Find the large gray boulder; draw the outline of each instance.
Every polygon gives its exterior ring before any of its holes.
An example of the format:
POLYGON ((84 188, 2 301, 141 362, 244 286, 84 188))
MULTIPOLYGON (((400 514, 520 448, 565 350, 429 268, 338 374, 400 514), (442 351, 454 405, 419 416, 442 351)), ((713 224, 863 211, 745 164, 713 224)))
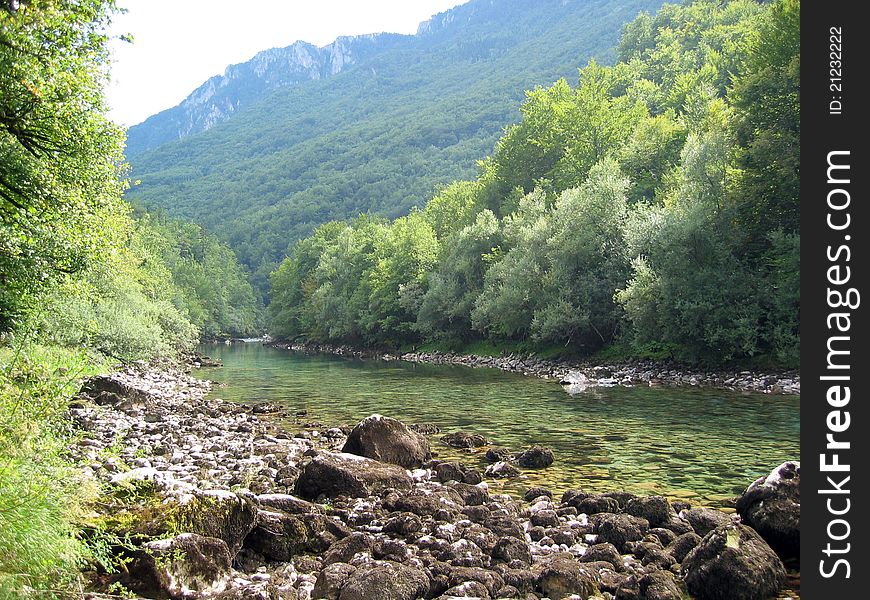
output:
POLYGON ((765 541, 752 529, 741 524, 731 523, 716 528, 705 536, 694 550, 687 555, 681 566, 681 573, 690 594, 698 600, 761 600, 776 595, 785 583, 786 572, 781 560, 765 541))
POLYGON ((255 551, 269 559, 283 562, 290 561, 294 555, 305 553, 314 553, 319 554, 327 550, 338 538, 328 525, 329 518, 319 513, 311 513, 300 515, 291 515, 279 511, 259 510, 257 524, 244 541, 245 547, 255 551))
POLYGON ((586 565, 580 563, 569 556, 557 555, 555 557, 549 558, 536 567, 538 571, 538 587, 549 598, 563 598, 575 595, 584 600, 598 593, 597 578, 594 570, 586 565))
POLYGON ((767 476, 759 479, 752 483, 737 501, 736 508, 744 523, 755 529, 783 560, 800 560, 800 463, 796 461, 789 461, 780 465, 767 476))
POLYGON ((338 596, 338 600, 372 600, 376 598, 380 600, 414 600, 425 597, 429 590, 429 579, 425 572, 410 566, 390 561, 377 561, 360 566, 351 574, 343 585, 338 596))
POLYGON ((231 573, 231 555, 226 543, 221 539, 189 533, 184 533, 175 537, 148 542, 136 554, 128 568, 129 586, 143 594, 158 594, 162 597, 168 596, 172 598, 190 598, 193 594, 205 596, 220 593, 226 589, 231 573))
POLYGON ((420 467, 431 458, 429 444, 424 436, 410 429, 401 421, 376 414, 368 417, 355 426, 348 436, 342 452, 353 454, 408 468, 420 467))
POLYGON ((346 453, 321 452, 303 467, 296 483, 295 492, 303 498, 314 500, 321 496, 333 498, 341 495, 351 497, 366 497, 378 495, 389 489, 408 492, 413 486, 413 481, 407 471, 401 467, 346 453))

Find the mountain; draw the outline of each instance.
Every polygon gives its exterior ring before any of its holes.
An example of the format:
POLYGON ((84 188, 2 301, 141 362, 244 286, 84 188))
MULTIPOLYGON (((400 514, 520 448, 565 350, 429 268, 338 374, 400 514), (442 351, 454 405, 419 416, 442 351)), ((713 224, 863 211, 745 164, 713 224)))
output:
POLYGON ((129 130, 127 142, 127 157, 133 157, 162 144, 202 132, 229 118, 238 111, 254 103, 276 89, 330 77, 373 54, 390 48, 406 37, 398 34, 372 34, 352 37, 340 37, 327 46, 318 47, 300 40, 287 47, 270 49, 260 52, 247 62, 229 66, 223 75, 212 77, 193 92, 178 106, 161 112, 129 130))
POLYGON ((423 22, 415 36, 381 35, 346 39, 339 47, 348 48, 348 60, 332 61, 335 44, 318 53, 300 42, 286 49, 269 51, 207 83, 176 108, 156 116, 129 130, 128 158, 140 183, 128 193, 131 201, 201 223, 230 243, 242 261, 259 272, 257 283, 264 288, 266 274, 294 242, 327 220, 349 218, 365 211, 392 218, 424 203, 440 185, 476 175, 475 162, 490 153, 505 126, 517 120, 524 91, 565 77, 576 82, 578 70, 591 58, 604 63, 612 62, 622 25, 641 11, 655 12, 661 0, 473 0, 423 22), (300 61, 285 59, 304 49, 312 59, 307 70, 300 61))

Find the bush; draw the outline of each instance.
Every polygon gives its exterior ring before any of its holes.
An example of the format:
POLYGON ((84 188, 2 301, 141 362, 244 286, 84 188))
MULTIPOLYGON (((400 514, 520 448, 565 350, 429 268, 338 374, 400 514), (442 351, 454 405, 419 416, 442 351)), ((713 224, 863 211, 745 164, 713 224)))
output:
POLYGON ((83 513, 81 508, 93 490, 81 480, 81 474, 64 460, 63 454, 72 437, 63 420, 69 398, 77 392, 81 377, 95 373, 100 368, 85 353, 31 346, 20 349, 0 348, 0 598, 24 597, 24 589, 31 588, 39 598, 52 597, 74 581, 89 553, 86 547, 76 536, 75 520, 83 513))

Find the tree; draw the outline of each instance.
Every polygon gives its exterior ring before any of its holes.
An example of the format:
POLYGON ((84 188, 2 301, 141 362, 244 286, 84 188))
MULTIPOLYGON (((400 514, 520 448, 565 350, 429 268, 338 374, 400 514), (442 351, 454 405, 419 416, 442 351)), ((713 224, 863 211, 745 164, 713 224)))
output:
POLYGON ((107 80, 108 59, 105 29, 115 8, 112 0, 83 0, 75 2, 33 1, 9 4, 0 11, 0 290, 0 330, 8 328, 34 303, 34 296, 52 282, 82 269, 120 239, 110 226, 122 218, 127 208, 120 199, 124 184, 119 176, 124 134, 105 117, 102 87, 107 80))

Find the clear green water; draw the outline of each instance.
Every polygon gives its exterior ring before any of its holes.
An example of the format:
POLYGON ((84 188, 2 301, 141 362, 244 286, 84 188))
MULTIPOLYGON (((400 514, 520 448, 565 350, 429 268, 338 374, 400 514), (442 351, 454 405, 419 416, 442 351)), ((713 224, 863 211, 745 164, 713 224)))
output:
MULTIPOLYGON (((557 383, 493 370, 303 355, 253 344, 203 346, 203 353, 224 360, 223 368, 201 369, 195 375, 225 384, 212 392, 213 396, 244 403, 272 402, 294 410, 308 410, 305 421, 317 421, 328 427, 354 423, 375 412, 413 423, 433 423, 444 431, 464 430, 482 434, 498 445, 517 451, 534 444, 550 446, 557 461, 548 469, 525 471, 526 479, 490 484, 520 494, 531 485, 543 485, 558 493, 571 487, 595 491, 625 490, 637 493, 653 493, 719 507, 759 476, 786 460, 799 458, 799 401, 798 397, 743 394, 711 389, 622 387, 596 389, 571 397, 557 383)), ((482 469, 484 450, 468 455, 442 445, 433 435, 432 446, 440 458, 457 458, 482 469)))

